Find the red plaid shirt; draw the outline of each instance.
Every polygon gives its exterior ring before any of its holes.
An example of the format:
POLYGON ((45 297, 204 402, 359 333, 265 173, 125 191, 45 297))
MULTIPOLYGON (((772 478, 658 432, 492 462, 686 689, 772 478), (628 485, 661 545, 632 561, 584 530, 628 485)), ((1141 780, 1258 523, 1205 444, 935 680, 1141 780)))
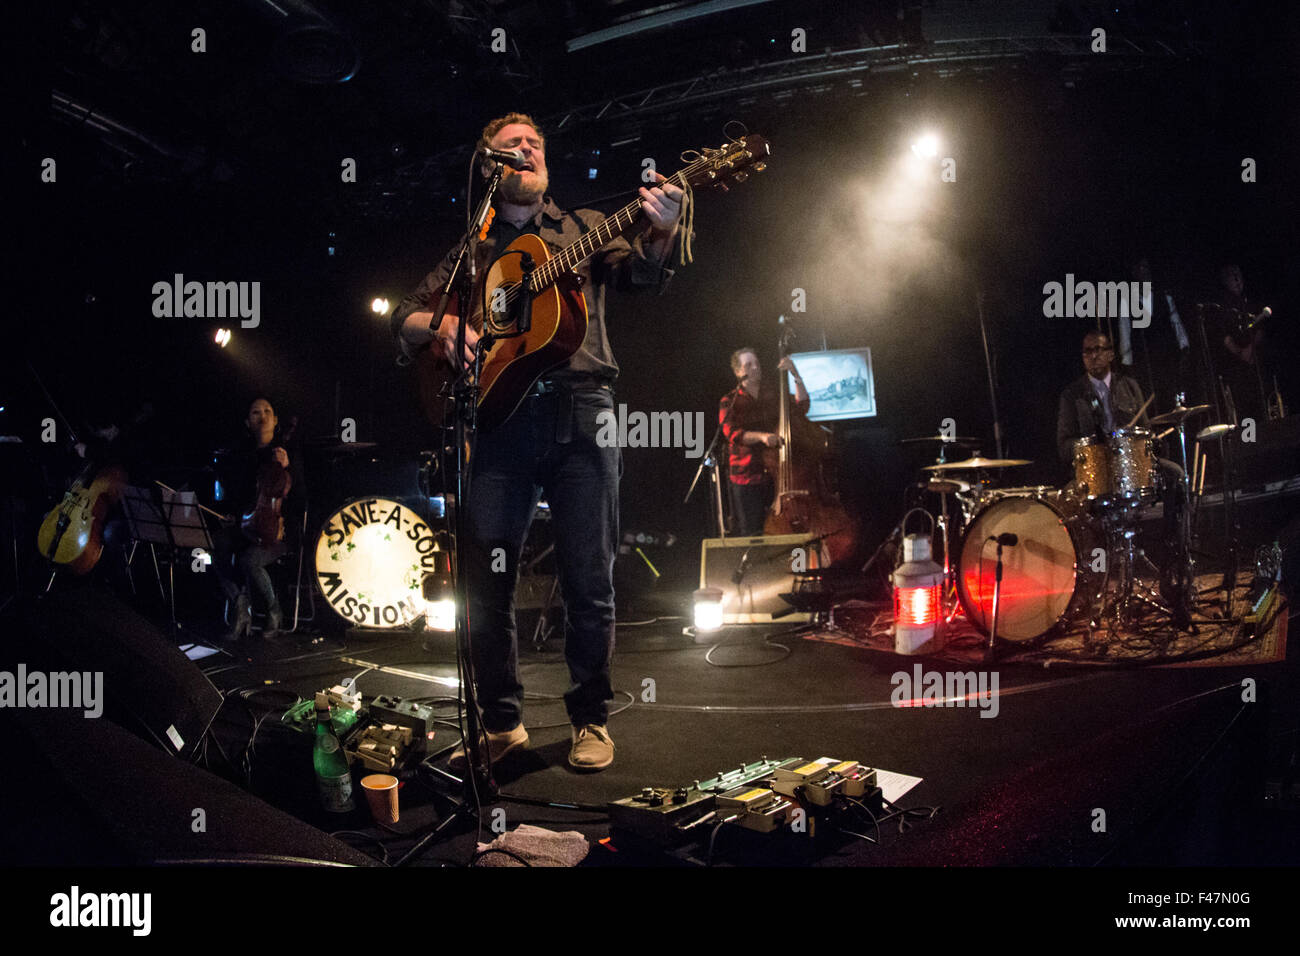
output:
MULTIPOLYGON (((760 397, 756 399, 743 390, 735 394, 734 407, 728 419, 727 413, 732 404, 728 396, 720 402, 719 419, 729 444, 729 468, 731 482, 743 485, 758 483, 764 479, 763 446, 743 444, 740 439, 744 432, 772 432, 776 430, 779 414, 776 386, 760 388, 760 397)), ((806 413, 810 403, 794 401, 792 396, 791 411, 806 413)))

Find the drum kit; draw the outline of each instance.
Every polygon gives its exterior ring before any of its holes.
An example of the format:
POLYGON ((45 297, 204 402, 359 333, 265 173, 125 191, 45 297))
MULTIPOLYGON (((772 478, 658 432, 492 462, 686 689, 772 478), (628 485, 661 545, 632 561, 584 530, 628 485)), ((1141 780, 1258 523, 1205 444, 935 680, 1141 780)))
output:
POLYGON ((1186 421, 1209 411, 1208 406, 1184 407, 1180 404, 1170 412, 1150 420, 1149 427, 1122 428, 1107 436, 1077 438, 1073 446, 1073 478, 1064 486, 999 487, 995 476, 1033 463, 1023 459, 990 459, 980 456, 975 439, 937 435, 903 440, 900 444, 939 443, 937 460, 922 467, 916 489, 939 498, 935 523, 944 576, 943 615, 948 625, 961 614, 994 645, 996 640, 1019 646, 1085 625, 1084 646, 1093 649, 1097 632, 1105 629, 1113 639, 1151 610, 1173 622, 1170 631, 1190 626, 1191 600, 1190 524, 1186 519, 1186 421), (1178 526, 1170 536, 1169 568, 1157 568, 1141 546, 1141 509, 1159 500, 1178 526), (1177 429, 1183 469, 1158 457, 1158 440, 1177 429), (944 460, 948 449, 955 446, 972 454, 957 461, 944 460), (1152 588, 1141 573, 1150 571, 1158 583, 1152 588), (1158 435, 1151 427, 1172 426, 1158 435))

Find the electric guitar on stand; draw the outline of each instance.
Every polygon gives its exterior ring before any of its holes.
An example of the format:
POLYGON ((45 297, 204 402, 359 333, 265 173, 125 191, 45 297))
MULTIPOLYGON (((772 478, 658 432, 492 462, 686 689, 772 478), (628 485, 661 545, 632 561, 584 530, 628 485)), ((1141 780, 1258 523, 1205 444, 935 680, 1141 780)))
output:
MULTIPOLYGON (((528 233, 513 241, 489 267, 471 309, 472 328, 490 340, 479 377, 478 428, 488 430, 508 419, 538 379, 550 369, 568 360, 583 345, 589 318, 576 267, 613 240, 646 224, 638 198, 608 217, 568 247, 552 255, 543 239, 528 233)), ((751 172, 765 169, 770 147, 760 135, 745 135, 719 148, 702 150, 700 156, 665 181, 689 191, 706 186, 726 188, 729 182, 743 182, 751 172)), ((448 395, 456 373, 437 350, 427 349, 416 360, 422 396, 427 403, 448 395)), ((459 315, 460 304, 453 294, 447 308, 448 314, 459 315)), ((429 409, 436 421, 436 409, 429 409)))

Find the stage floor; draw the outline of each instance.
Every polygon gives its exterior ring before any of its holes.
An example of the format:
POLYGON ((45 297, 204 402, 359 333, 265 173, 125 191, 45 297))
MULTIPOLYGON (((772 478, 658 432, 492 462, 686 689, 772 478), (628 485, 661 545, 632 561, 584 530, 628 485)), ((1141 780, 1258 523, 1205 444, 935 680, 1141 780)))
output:
MULTIPOLYGON (((837 643, 816 639, 817 632, 773 625, 729 627, 705 644, 684 632, 684 619, 620 625, 613 674, 616 695, 609 727, 618 749, 614 766, 599 774, 577 774, 566 765, 570 734, 561 697, 569 683, 561 644, 520 648, 530 749, 499 766, 498 781, 507 796, 598 807, 651 786, 678 787, 763 757, 838 757, 922 778, 899 806, 925 809, 882 827, 877 845, 855 837, 800 856, 775 843, 766 859, 748 843, 734 861, 723 837, 715 847, 715 862, 793 862, 829 865, 907 865, 1280 864, 1300 862, 1300 828, 1295 810, 1270 809, 1259 796, 1268 778, 1280 778, 1298 725, 1295 660, 1205 662, 1199 667, 1063 666, 1059 655, 984 664, 973 655, 905 657, 861 642, 837 643), (973 694, 924 699, 933 674, 940 683, 968 677, 973 694), (1243 681, 1253 682, 1255 703, 1243 702, 1243 681), (1098 809, 1105 816, 1105 832, 1095 830, 1098 809)), ((363 695, 444 698, 455 675, 452 643, 445 635, 353 633, 346 642, 289 636, 207 669, 220 689, 261 688, 304 696, 354 676, 363 695)), ((670 862, 670 857, 612 851, 597 843, 611 832, 604 814, 506 802, 497 803, 509 828, 523 822, 585 834, 594 846, 586 865, 670 862)), ((434 822, 442 805, 414 778, 403 786, 400 833, 417 834, 434 822)), ((364 824, 353 845, 372 854, 381 841, 391 862, 415 841, 364 824)), ((477 834, 461 830, 428 850, 427 862, 470 859, 477 834)), ((248 715, 225 708, 215 730, 234 750, 249 733, 248 715)), ((452 726, 440 725, 432 747, 447 749, 459 738, 452 726)), ((488 808, 481 840, 492 839, 488 808)))

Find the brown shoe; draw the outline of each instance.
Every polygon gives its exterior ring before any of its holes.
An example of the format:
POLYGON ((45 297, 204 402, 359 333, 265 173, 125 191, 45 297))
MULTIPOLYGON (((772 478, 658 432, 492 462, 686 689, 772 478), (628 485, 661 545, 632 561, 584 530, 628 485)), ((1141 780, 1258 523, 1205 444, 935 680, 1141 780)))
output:
POLYGON ((576 769, 593 771, 603 769, 612 763, 614 756, 614 745, 605 725, 586 724, 580 727, 574 727, 572 731, 572 746, 569 758, 570 765, 576 769))
MULTIPOLYGON (((527 745, 529 740, 527 732, 522 723, 509 731, 497 733, 486 732, 488 743, 490 764, 494 766, 510 753, 527 745)), ((449 763, 450 768, 458 772, 467 769, 468 764, 465 746, 463 742, 452 753, 449 763)))

